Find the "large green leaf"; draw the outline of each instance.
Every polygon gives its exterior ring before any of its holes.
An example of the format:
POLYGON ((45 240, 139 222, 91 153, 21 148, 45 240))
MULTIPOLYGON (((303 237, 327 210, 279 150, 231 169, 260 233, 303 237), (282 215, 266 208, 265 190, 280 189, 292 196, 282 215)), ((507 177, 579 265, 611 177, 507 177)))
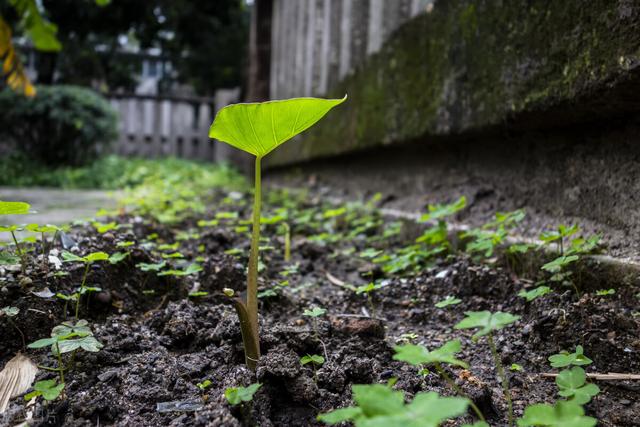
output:
POLYGON ((0 201, 0 215, 8 215, 25 214, 29 214, 30 204, 23 202, 14 202, 0 201))
POLYGON ((597 395, 601 391, 597 385, 591 383, 587 384, 585 370, 577 366, 574 367, 560 372, 556 379, 556 383, 559 389, 560 396, 569 398, 579 404, 583 405, 589 402, 593 396, 597 395))
POLYGON ((218 112, 209 132, 209 136, 224 142, 258 157, 264 156, 283 143, 312 126, 334 107, 345 101, 347 96, 342 99, 296 98, 285 100, 270 101, 261 103, 249 103, 233 104, 223 108, 218 112))

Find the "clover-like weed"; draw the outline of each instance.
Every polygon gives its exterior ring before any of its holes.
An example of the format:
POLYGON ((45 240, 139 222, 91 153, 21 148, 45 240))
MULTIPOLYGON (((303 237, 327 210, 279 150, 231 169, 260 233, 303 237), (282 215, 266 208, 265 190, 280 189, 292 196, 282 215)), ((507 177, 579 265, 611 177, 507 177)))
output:
POLYGON ((583 405, 589 402, 593 396, 597 395, 600 391, 599 387, 595 384, 591 383, 586 383, 586 375, 584 369, 578 366, 575 366, 570 369, 561 371, 556 378, 556 383, 559 389, 559 395, 577 403, 583 405))
POLYGON ((258 313, 258 273, 261 209, 261 159, 288 140, 311 127, 333 108, 346 100, 346 98, 331 100, 312 98, 299 98, 287 100, 229 105, 218 112, 208 135, 255 156, 255 173, 251 244, 248 269, 246 300, 235 298, 234 303, 240 322, 247 366, 254 371, 260 355, 258 313))
POLYGON ((525 298, 528 303, 538 298, 553 292, 548 286, 544 286, 539 286, 535 288, 528 291, 522 289, 518 294, 518 296, 525 298))
POLYGON ((90 267, 93 263, 103 261, 109 261, 109 255, 103 252, 94 252, 82 257, 79 256, 67 251, 62 253, 63 262, 79 262, 84 263, 85 267, 81 283, 79 288, 79 292, 76 299, 75 315, 75 319, 78 320, 81 296, 88 292, 100 291, 102 289, 95 287, 87 287, 86 282, 90 267))
POLYGON ((317 368, 325 363, 325 359, 323 356, 317 355, 306 355, 300 358, 300 360, 301 365, 303 365, 312 364, 314 373, 314 381, 317 382, 317 368))
POLYGON ((473 336, 474 341, 483 336, 486 336, 499 375, 501 379, 503 391, 507 402, 508 408, 509 425, 513 425, 513 405, 508 380, 494 342, 493 333, 517 321, 521 317, 508 313, 500 312, 492 313, 488 311, 483 311, 479 312, 464 312, 467 317, 454 326, 457 329, 480 329, 473 336))
POLYGON ((461 397, 442 397, 434 392, 418 392, 409 404, 405 404, 404 392, 392 390, 390 386, 379 384, 372 385, 352 385, 352 393, 356 406, 338 409, 318 416, 319 420, 327 424, 332 425, 347 421, 352 421, 356 427, 398 426, 411 427, 436 427, 445 421, 459 416, 465 413, 469 404, 469 400, 461 397))
MULTIPOLYGON (((419 345, 409 344, 394 347, 395 353, 393 359, 406 362, 410 364, 421 368, 425 365, 433 365, 438 373, 459 396, 467 397, 464 392, 447 373, 441 365, 446 364, 468 368, 468 364, 465 362, 456 358, 455 354, 461 351, 461 344, 460 340, 453 340, 447 342, 440 347, 429 352, 424 346, 419 345)), ((482 421, 486 420, 480 410, 473 401, 469 400, 473 410, 482 421)))
POLYGON ((591 359, 584 355, 584 350, 582 346, 578 345, 573 353, 569 353, 568 351, 562 351, 561 353, 550 356, 548 359, 552 367, 556 368, 560 368, 567 367, 572 365, 577 366, 582 366, 591 364, 593 362, 591 359))
POLYGON ((554 405, 548 404, 536 404, 528 406, 525 410, 523 417, 516 422, 519 427, 592 427, 596 425, 597 421, 596 419, 585 415, 584 410, 580 405, 575 402, 569 401, 557 401, 554 405))
POLYGON ((33 386, 34 391, 27 393, 24 397, 24 401, 29 401, 40 396, 42 396, 45 400, 50 401, 57 399, 61 394, 65 386, 64 382, 58 384, 54 378, 50 380, 43 380, 36 382, 33 386))
POLYGON ((232 405, 236 405, 240 404, 244 402, 251 402, 255 394, 260 388, 263 385, 259 383, 254 383, 247 387, 241 387, 243 386, 227 388, 224 393, 224 395, 228 402, 232 405))
POLYGON ((437 308, 445 308, 454 305, 456 305, 462 302, 462 300, 453 296, 449 295, 444 299, 436 303, 435 306, 437 308))
MULTIPOLYGON (((20 202, 0 201, 0 215, 20 215, 29 214, 31 206, 28 203, 20 202)), ((16 248, 16 252, 21 261, 21 270, 24 275, 26 270, 27 254, 26 250, 21 246, 15 234, 19 227, 15 225, 9 226, 0 226, 0 232, 9 232, 11 235, 16 248)))
POLYGON ((42 367, 43 369, 59 373, 60 384, 65 384, 64 373, 70 367, 63 365, 62 354, 72 352, 71 365, 75 359, 75 355, 78 350, 82 350, 90 352, 98 352, 103 346, 93 335, 93 333, 86 320, 81 319, 76 322, 65 322, 53 328, 49 338, 44 338, 36 341, 28 345, 29 348, 37 349, 50 346, 51 352, 58 359, 58 365, 56 368, 46 367, 42 367))

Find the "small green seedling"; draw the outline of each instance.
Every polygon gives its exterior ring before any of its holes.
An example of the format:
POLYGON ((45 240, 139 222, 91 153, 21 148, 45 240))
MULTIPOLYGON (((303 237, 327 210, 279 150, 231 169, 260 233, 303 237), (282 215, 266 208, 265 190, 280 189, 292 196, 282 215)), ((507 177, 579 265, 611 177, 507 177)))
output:
POLYGON ((25 337, 22 331, 14 321, 12 318, 17 316, 20 312, 19 308, 11 306, 6 306, 0 309, 0 317, 6 317, 8 321, 19 333, 21 335, 23 347, 26 345, 25 337))
POLYGON ((356 287, 355 293, 359 295, 361 294, 365 294, 367 298, 368 303, 371 310, 371 316, 375 318, 375 306, 373 300, 373 292, 378 289, 382 287, 383 284, 370 282, 369 284, 356 287))
MULTIPOLYGON (((23 202, 16 202, 0 201, 0 215, 20 215, 29 214, 31 206, 27 203, 23 202)), ((0 226, 0 232, 9 232, 11 235, 16 248, 16 252, 21 261, 21 270, 24 275, 26 269, 26 257, 27 253, 17 240, 15 233, 20 227, 13 225, 11 226, 0 226)))
POLYGON ((326 313, 326 309, 319 307, 315 307, 311 310, 305 309, 302 315, 311 318, 312 327, 315 335, 316 340, 317 340, 322 344, 324 351, 326 357, 327 357, 327 353, 325 344, 320 338, 318 327, 318 317, 324 316, 326 313))
POLYGON ((449 295, 451 296, 448 296, 444 299, 437 303, 435 305, 436 308, 445 308, 449 306, 456 305, 462 302, 462 300, 453 296, 449 295))
POLYGON ((34 391, 27 393, 24 397, 24 401, 29 401, 40 396, 42 396, 45 400, 50 401, 54 400, 60 396, 66 384, 62 383, 58 384, 55 379, 50 380, 44 380, 36 382, 33 387, 34 391))
POLYGON ((90 267, 94 262, 105 261, 109 260, 109 255, 103 252, 94 252, 82 257, 76 255, 70 252, 66 251, 62 253, 63 262, 81 262, 85 264, 85 268, 81 284, 79 290, 79 294, 76 300, 75 317, 76 321, 78 319, 81 296, 88 292, 100 291, 100 288, 92 287, 86 287, 86 281, 90 267))
POLYGON ((555 405, 545 404, 536 404, 529 406, 525 409, 523 417, 518 420, 517 425, 520 427, 535 427, 539 426, 546 427, 594 427, 598 421, 594 418, 585 416, 583 407, 573 401, 557 401, 555 405))
POLYGON ((161 271, 156 274, 159 276, 172 276, 179 277, 191 275, 196 274, 202 271, 204 269, 200 265, 196 263, 191 263, 187 268, 183 270, 173 269, 161 271))
POLYGON ((502 386, 508 407, 509 426, 513 425, 513 405, 508 380, 494 342, 493 333, 517 321, 521 317, 508 313, 500 312, 492 313, 488 311, 482 311, 480 312, 465 312, 466 318, 455 325, 455 329, 480 329, 473 336, 474 341, 483 336, 487 336, 487 340, 499 375, 502 381, 502 386))
POLYGON ((317 381, 317 368, 325 363, 325 358, 319 355, 307 355, 300 358, 300 362, 303 366, 308 364, 311 363, 313 367, 314 375, 314 379, 316 383, 317 381))
POLYGON ((522 366, 516 363, 512 363, 509 369, 513 372, 521 372, 524 370, 522 366))
POLYGON ((229 105, 218 112, 209 132, 209 136, 224 142, 255 156, 255 179, 251 245, 248 268, 246 301, 235 297, 234 305, 239 316, 245 352, 245 362, 250 369, 255 370, 260 354, 258 316, 258 271, 261 211, 261 159, 288 140, 311 127, 333 108, 346 100, 346 98, 332 100, 313 98, 300 98, 278 101, 229 105))
POLYGON ((556 383, 559 389, 559 395, 577 403, 578 404, 583 405, 589 402, 593 396, 597 395, 600 391, 599 387, 595 384, 591 383, 587 384, 585 370, 578 366, 575 366, 570 369, 561 371, 556 378, 556 383))
POLYGON ((338 409, 318 416, 318 420, 330 425, 336 424, 347 421, 352 421, 356 427, 389 427, 393 426, 416 427, 436 427, 445 421, 463 415, 466 411, 469 404, 468 399, 457 397, 442 397, 434 392, 425 392, 417 393, 411 403, 405 404, 404 391, 393 391, 389 386, 380 384, 371 385, 352 385, 353 398, 357 406, 338 409))
POLYGON ((71 322, 65 322, 53 328, 49 338, 40 339, 28 345, 28 348, 36 349, 50 346, 52 354, 57 357, 58 365, 56 368, 42 367, 43 369, 51 371, 58 372, 60 379, 60 384, 64 384, 64 372, 70 368, 64 365, 62 359, 62 354, 72 352, 72 363, 75 358, 75 354, 78 350, 82 350, 90 352, 98 352, 103 346, 94 336, 86 320, 78 320, 75 324, 71 322))
POLYGON ((232 405, 236 405, 240 404, 244 402, 248 402, 252 401, 254 395, 260 388, 262 384, 258 383, 254 383, 247 387, 233 387, 225 389, 224 395, 228 402, 232 405))
POLYGON ((548 359, 550 362, 552 367, 556 368, 560 368, 567 367, 572 365, 577 366, 582 366, 591 364, 592 360, 587 357, 583 354, 584 349, 581 345, 577 345, 574 353, 570 353, 566 351, 562 351, 561 353, 550 356, 548 359))
POLYGON ((54 225, 47 224, 47 225, 30 224, 25 227, 28 231, 41 234, 42 256, 42 264, 44 269, 46 269, 48 265, 47 261, 48 255, 47 241, 45 235, 47 233, 55 233, 61 230, 60 228, 54 225))
MULTIPOLYGON (((468 368, 468 364, 456 358, 455 354, 461 351, 461 344, 460 340, 453 340, 444 344, 440 347, 429 352, 424 346, 411 344, 407 344, 394 347, 395 353, 393 359, 406 362, 422 369, 424 365, 434 365, 438 373, 449 385, 457 394, 463 397, 467 397, 464 392, 447 373, 441 365, 446 364, 468 368)), ((483 422, 485 419, 482 413, 470 399, 469 401, 473 410, 483 422)))
POLYGON ((518 296, 525 298, 528 303, 538 298, 553 292, 550 287, 546 286, 540 286, 529 291, 521 290, 518 294, 518 296))
POLYGON ((204 391, 212 385, 212 381, 208 379, 207 379, 200 383, 197 383, 196 386, 202 391, 204 391))
POLYGON ((611 288, 612 289, 607 289, 597 290, 596 293, 597 296, 608 296, 613 295, 616 293, 615 289, 611 288))
POLYGON ((579 227, 575 225, 568 226, 560 224, 557 230, 548 232, 544 232, 540 235, 539 239, 545 244, 550 244, 556 242, 558 243, 558 251, 561 256, 564 255, 564 243, 565 239, 575 234, 579 231, 579 227))

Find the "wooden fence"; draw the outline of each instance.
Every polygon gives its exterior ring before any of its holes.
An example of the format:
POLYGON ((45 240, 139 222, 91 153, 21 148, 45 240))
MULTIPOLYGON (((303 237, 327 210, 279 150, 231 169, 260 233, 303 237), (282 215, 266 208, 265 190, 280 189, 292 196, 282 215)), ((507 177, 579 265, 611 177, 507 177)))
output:
POLYGON ((116 153, 124 156, 155 157, 172 156, 207 161, 226 160, 225 156, 208 136, 208 131, 216 111, 229 103, 238 102, 240 89, 224 89, 218 91, 214 98, 167 97, 144 95, 109 95, 110 103, 119 114, 119 138, 113 149, 116 153))

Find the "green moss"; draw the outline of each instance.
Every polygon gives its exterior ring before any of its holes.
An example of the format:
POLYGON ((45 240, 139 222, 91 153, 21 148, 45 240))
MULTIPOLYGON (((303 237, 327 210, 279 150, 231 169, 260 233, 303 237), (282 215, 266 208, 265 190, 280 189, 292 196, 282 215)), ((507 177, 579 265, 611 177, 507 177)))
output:
POLYGON ((440 0, 432 12, 420 15, 403 25, 385 44, 379 53, 369 58, 356 74, 347 78, 331 91, 330 96, 349 94, 349 101, 306 136, 305 144, 290 144, 271 158, 270 164, 280 164, 343 153, 383 144, 470 131, 502 123, 512 115, 527 111, 544 110, 588 95, 629 73, 629 66, 640 54, 640 35, 632 24, 640 20, 640 11, 631 8, 622 14, 618 9, 618 3, 607 0, 584 0, 512 2, 480 2, 468 0, 440 0))

